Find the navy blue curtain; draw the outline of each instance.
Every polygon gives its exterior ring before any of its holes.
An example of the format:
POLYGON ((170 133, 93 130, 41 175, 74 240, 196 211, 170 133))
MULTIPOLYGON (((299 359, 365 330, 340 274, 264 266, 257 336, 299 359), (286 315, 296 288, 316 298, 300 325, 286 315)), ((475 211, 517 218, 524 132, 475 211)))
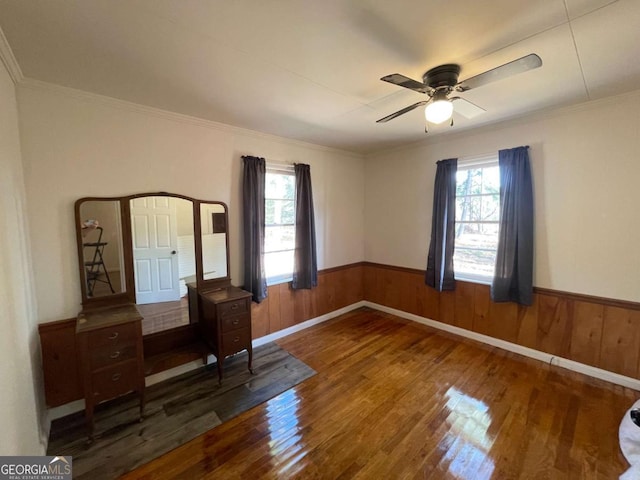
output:
POLYGON ((491 288, 491 297, 494 302, 515 302, 525 305, 531 305, 533 290, 532 280, 533 274, 533 234, 534 213, 532 179, 527 145, 517 148, 499 151, 500 189, 500 214, 498 246, 496 259, 495 272, 491 288))
POLYGON ((453 259, 455 235, 455 207, 457 158, 438 161, 434 189, 431 237, 426 272, 425 283, 439 291, 455 289, 455 283, 453 267, 453 259))
POLYGON ((317 262, 315 224, 310 170, 310 166, 305 164, 294 164, 296 186, 295 207, 296 212, 294 265, 292 289, 310 289, 317 286, 317 262))
POLYGON ((265 184, 266 166, 264 158, 249 156, 243 156, 243 220, 244 242, 244 289, 252 294, 253 301, 260 303, 267 295, 267 288, 263 254, 264 248, 265 224, 265 184))

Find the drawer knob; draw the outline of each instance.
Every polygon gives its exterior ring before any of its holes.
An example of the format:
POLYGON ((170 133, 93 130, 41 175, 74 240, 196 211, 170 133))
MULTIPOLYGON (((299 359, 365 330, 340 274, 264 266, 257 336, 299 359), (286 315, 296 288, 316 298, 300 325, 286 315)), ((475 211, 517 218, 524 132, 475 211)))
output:
POLYGON ((240 338, 239 336, 236 336, 233 341, 235 342, 233 343, 235 343, 239 342, 240 338))
POLYGON ((111 340, 115 340, 119 335, 119 333, 118 332, 114 332, 107 338, 111 340))
POLYGON ((117 351, 113 352, 110 356, 111 359, 115 359, 119 357, 121 352, 120 351, 117 351))
POLYGON ((235 303, 233 305, 232 303, 231 310, 237 310, 239 308, 239 304, 235 303))
POLYGON ((122 374, 120 373, 116 373, 111 377, 112 381, 116 382, 117 381, 121 378, 122 374))
POLYGON ((235 319, 231 322, 235 325, 237 325, 239 322, 239 320, 237 319, 235 319))

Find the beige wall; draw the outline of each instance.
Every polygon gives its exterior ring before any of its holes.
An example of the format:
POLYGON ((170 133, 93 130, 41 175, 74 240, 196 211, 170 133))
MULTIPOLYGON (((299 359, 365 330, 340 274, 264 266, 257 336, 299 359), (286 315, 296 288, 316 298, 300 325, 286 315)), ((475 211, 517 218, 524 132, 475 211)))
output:
POLYGON ((365 258, 369 261, 421 269, 425 268, 430 233, 435 162, 440 159, 478 155, 521 145, 529 145, 534 179, 535 213, 535 261, 534 282, 535 286, 640 302, 640 224, 637 220, 640 193, 640 91, 627 95, 589 103, 465 133, 436 137, 429 142, 368 156, 366 164, 365 258))
POLYGON ((223 201, 229 206, 231 270, 233 284, 242 285, 240 209, 241 205, 241 154, 259 155, 274 161, 307 163, 311 165, 318 240, 318 265, 321 269, 364 260, 364 165, 362 157, 347 153, 134 106, 129 104, 50 86, 38 86, 27 82, 18 89, 24 169, 30 228, 39 234, 33 236, 31 253, 36 271, 36 292, 40 323, 74 316, 80 308, 80 296, 73 216, 73 202, 82 196, 117 196, 141 192, 164 191, 183 194, 202 199, 223 201))
POLYGON ((14 85, 0 58, 0 155, 0 268, 0 377, 2 384, 0 398, 0 423, 2 430, 0 437, 0 455, 44 455, 44 447, 40 440, 39 422, 44 409, 42 403, 40 355, 36 324, 36 312, 32 284, 32 275, 27 228, 24 184, 21 160, 17 105, 14 85))

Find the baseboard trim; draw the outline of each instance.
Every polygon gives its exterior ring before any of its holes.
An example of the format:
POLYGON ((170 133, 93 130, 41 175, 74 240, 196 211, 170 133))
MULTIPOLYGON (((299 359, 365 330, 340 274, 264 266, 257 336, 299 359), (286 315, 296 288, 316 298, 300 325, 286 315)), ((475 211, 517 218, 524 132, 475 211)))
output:
POLYGON ((423 324, 433 328, 451 333, 505 350, 586 375, 625 387, 640 391, 640 380, 629 377, 595 367, 537 350, 471 331, 406 312, 364 300, 364 306, 423 324))
MULTIPOLYGON (((368 302, 360 301, 355 303, 293 326, 273 333, 253 340, 252 344, 254 348, 306 329, 362 307, 368 302)), ((199 368, 203 366, 202 361, 196 360, 149 376, 145 378, 145 385, 148 387, 152 385, 199 368)), ((84 410, 84 400, 77 400, 66 404, 48 409, 48 417, 49 423, 56 419, 84 410)), ((216 357, 210 354, 207 360, 207 364, 215 363, 216 357)))
POLYGON ((363 301, 360 301, 318 317, 314 318, 293 326, 253 340, 253 347, 257 347, 276 340, 319 324, 349 312, 365 306, 367 302, 363 301))

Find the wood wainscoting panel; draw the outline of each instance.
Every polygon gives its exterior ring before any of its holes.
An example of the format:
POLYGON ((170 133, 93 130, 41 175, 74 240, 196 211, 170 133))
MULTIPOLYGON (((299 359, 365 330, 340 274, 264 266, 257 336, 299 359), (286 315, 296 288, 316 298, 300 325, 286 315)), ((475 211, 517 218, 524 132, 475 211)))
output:
MULTIPOLYGON (((489 334, 494 337, 513 343, 517 343, 520 326, 521 318, 519 314, 518 304, 511 302, 498 303, 490 302, 489 311, 489 334)), ((490 293, 486 296, 490 299, 490 293)))
POLYGON ((269 332, 269 304, 266 300, 258 304, 252 301, 252 315, 251 319, 252 325, 252 334, 255 339, 267 335, 269 332))
POLYGON ((565 358, 569 358, 573 315, 572 300, 555 295, 549 295, 543 294, 538 296, 538 326, 537 349, 549 353, 560 356, 565 358))
MULTIPOLYGON (((269 323, 269 333, 280 330, 283 328, 281 324, 280 304, 279 285, 269 286, 268 292, 269 296, 263 300, 262 304, 266 303, 268 307, 269 323)), ((255 308, 256 304, 252 302, 252 308, 255 308)))
POLYGON ((604 310, 602 343, 600 367, 607 370, 615 371, 627 376, 636 377, 640 376, 638 369, 638 359, 640 348, 640 311, 634 311, 612 306, 605 306, 604 310))
POLYGON ((458 282, 456 286, 456 292, 447 292, 447 297, 453 297, 453 301, 455 301, 455 312, 453 325, 468 330, 473 330, 475 285, 470 283, 462 282, 458 282))
POLYGON ((537 333, 538 311, 538 296, 534 294, 533 297, 531 306, 518 305, 518 331, 515 343, 529 348, 536 349, 537 347, 537 333))
POLYGON ((312 290, 308 289, 304 289, 294 293, 296 293, 298 298, 296 298, 293 305, 294 319, 294 324, 303 321, 307 320, 313 317, 312 312, 312 290))
POLYGON ((362 269, 365 300, 506 341, 633 378, 640 378, 640 303, 584 295, 534 287, 533 302, 531 306, 524 306, 513 303, 493 303, 490 298, 490 286, 462 281, 456 281, 456 290, 452 292, 438 292, 424 284, 424 271, 365 262, 362 269), (409 299, 409 295, 415 295, 416 300, 409 299))
POLYGON ((419 275, 414 279, 416 286, 417 295, 419 295, 419 306, 420 306, 418 315, 428 318, 436 318, 440 317, 440 307, 439 294, 434 289, 428 288, 424 288, 424 275, 419 275))
MULTIPOLYGON (((491 335, 491 321, 489 317, 490 303, 490 298, 488 292, 488 288, 481 288, 485 285, 474 284, 473 324, 473 331, 487 335, 491 335)), ((457 291, 453 293, 457 295, 457 291)), ((459 284, 462 282, 456 282, 459 284)))
POLYGON ((280 284, 278 285, 278 291, 280 307, 280 328, 283 329, 296 325, 295 312, 295 308, 294 308, 296 300, 302 302, 302 296, 300 292, 294 291, 291 287, 290 282, 280 284))
POLYGON ((323 270, 318 273, 318 286, 311 289, 293 290, 290 282, 273 285, 268 287, 268 296, 260 304, 252 303, 252 312, 254 319, 254 326, 253 339, 258 338, 294 326, 310 319, 318 317, 363 300, 365 288, 363 284, 364 272, 364 266, 359 263, 323 270))
POLYGON ((601 304, 579 301, 574 301, 572 336, 570 346, 570 354, 571 358, 579 362, 596 367, 600 365, 600 358, 603 327, 604 311, 605 307, 601 304))
POLYGON ((333 276, 328 274, 318 276, 318 282, 317 291, 314 296, 315 300, 315 316, 320 316, 330 312, 336 310, 335 305, 337 305, 337 301, 335 291, 335 284, 332 282, 333 276))

